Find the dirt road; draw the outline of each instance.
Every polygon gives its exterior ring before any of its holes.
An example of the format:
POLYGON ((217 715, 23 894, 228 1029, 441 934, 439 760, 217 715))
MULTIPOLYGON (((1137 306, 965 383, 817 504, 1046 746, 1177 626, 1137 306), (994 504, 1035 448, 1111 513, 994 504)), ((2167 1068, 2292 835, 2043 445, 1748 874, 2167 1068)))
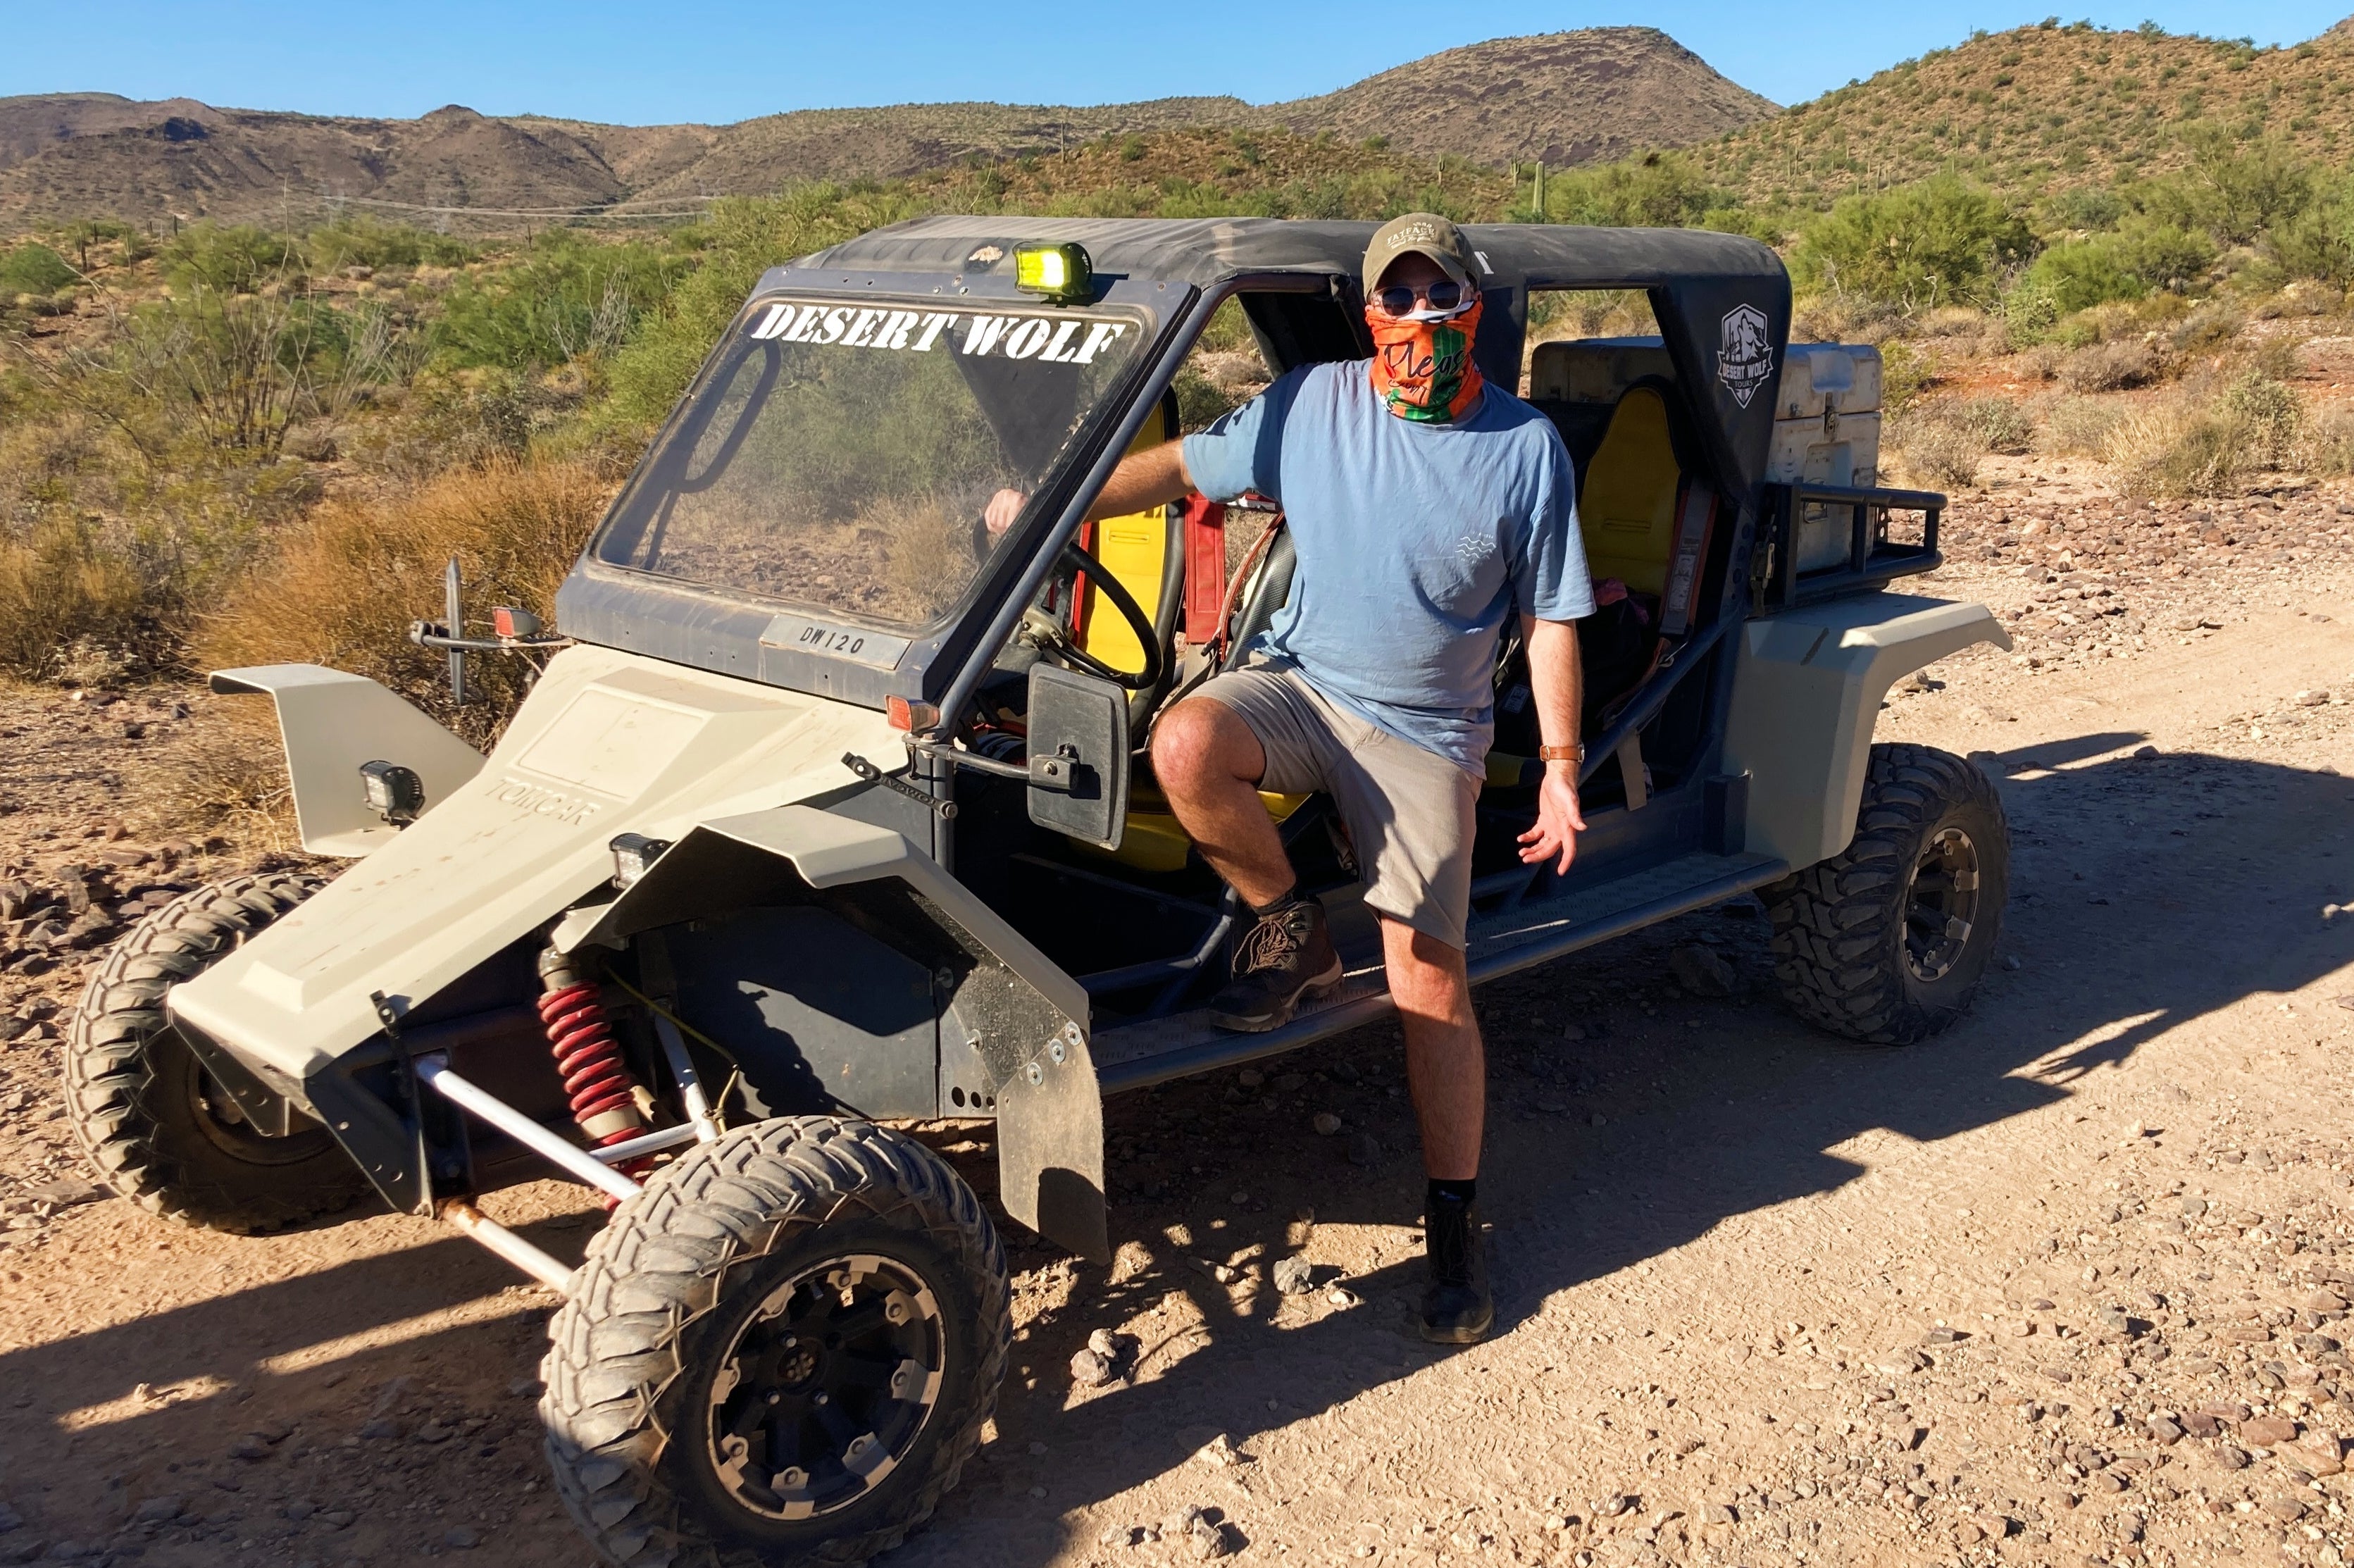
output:
MULTIPOLYGON (((2343 1060, 2354 1018, 2354 578, 2341 564, 2250 558, 2177 576, 2014 568, 2014 556, 1949 569, 1935 591, 1986 598, 2039 632, 2016 656, 1988 650, 1950 662, 1882 715, 1882 736, 1990 754, 2015 834, 2014 895, 1997 971, 1965 1024, 1909 1051, 1857 1049, 1796 1024, 1773 1001, 1764 923, 1745 902, 1553 966, 1481 993, 1496 1067, 1486 1173, 1501 1317, 1490 1344, 1445 1353, 1408 1337, 1419 1191, 1394 1031, 1373 1028, 1286 1062, 1267 1080, 1226 1075, 1119 1101, 1109 1116, 1119 1261, 1106 1273, 1018 1247, 1020 1342, 993 1443, 898 1564, 1176 1564, 1225 1552, 1261 1562, 1485 1564, 2346 1562, 2354 1375, 2338 1347, 2354 1283, 2354 1130, 2343 1060), (1703 1000, 1670 983, 1668 953, 1689 943, 1731 960, 1744 994, 1703 1000), (2133 602, 2131 636, 2072 636, 2095 581, 2133 602), (1076 1391, 1068 1363, 1096 1329, 1120 1335, 1118 1381, 1076 1391), (1316 1290, 1278 1295, 1271 1265, 1296 1253, 1316 1265, 1316 1290)), ((248 1242, 166 1227, 113 1201, 70 1202, 78 1172, 52 1109, 56 1022, 42 1016, 0 1051, 0 1561, 383 1563, 453 1552, 518 1565, 586 1561, 541 1479, 532 1400, 546 1294, 423 1222, 380 1214, 288 1237, 248 1242)), ((80 835, 120 809, 103 780, 125 747, 165 747, 203 718, 139 696, 98 713, 49 694, 0 705, 0 881, 132 848, 80 835)), ((601 1216, 554 1184, 497 1194, 488 1206, 556 1250, 576 1254, 601 1216)), ((0 978, 0 1014, 24 1023, 75 989, 74 966, 0 978)), ((928 1133, 984 1190, 991 1163, 985 1128, 928 1133)), ((207 869, 122 866, 110 896, 207 869)))

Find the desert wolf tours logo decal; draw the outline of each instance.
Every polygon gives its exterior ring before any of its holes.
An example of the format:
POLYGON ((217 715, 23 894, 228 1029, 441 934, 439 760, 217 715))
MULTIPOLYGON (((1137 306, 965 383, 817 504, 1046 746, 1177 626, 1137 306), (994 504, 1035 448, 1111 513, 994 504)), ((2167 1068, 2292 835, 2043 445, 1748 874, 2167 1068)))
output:
POLYGON ((955 351, 966 355, 1039 360, 1045 363, 1087 365, 1127 333, 1130 323, 1060 313, 1051 316, 955 313, 777 302, 763 307, 747 330, 753 340, 928 354, 960 321, 965 323, 960 334, 948 337, 955 351))
POLYGON ((1721 345, 1717 356, 1717 372, 1720 381, 1744 408, 1749 406, 1756 391, 1766 384, 1772 375, 1773 352, 1767 334, 1767 317, 1754 306, 1744 304, 1724 314, 1721 323, 1721 345))

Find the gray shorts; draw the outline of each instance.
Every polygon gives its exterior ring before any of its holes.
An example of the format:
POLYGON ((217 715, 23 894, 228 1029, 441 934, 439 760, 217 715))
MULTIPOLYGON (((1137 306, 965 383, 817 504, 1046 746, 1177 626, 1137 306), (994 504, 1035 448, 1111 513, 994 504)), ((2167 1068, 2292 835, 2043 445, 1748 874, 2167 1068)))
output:
POLYGON ((1258 740, 1267 758, 1260 789, 1279 794, 1331 793, 1350 832, 1371 908, 1458 949, 1465 948, 1477 800, 1482 781, 1446 758, 1390 733, 1323 695, 1290 664, 1256 662, 1213 677, 1193 694, 1218 701, 1240 717, 1258 740))

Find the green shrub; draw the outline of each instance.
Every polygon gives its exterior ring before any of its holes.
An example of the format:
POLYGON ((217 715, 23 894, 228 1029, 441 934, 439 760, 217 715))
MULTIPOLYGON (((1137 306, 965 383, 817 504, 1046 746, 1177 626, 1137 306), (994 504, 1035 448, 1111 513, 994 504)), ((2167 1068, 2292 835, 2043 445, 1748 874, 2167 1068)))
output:
POLYGON ((766 270, 921 210, 905 191, 852 193, 833 185, 811 185, 766 198, 730 198, 716 203, 703 230, 704 248, 696 269, 641 317, 626 344, 610 364, 606 417, 629 424, 652 424, 665 416, 766 270))
POLYGON ((1713 209, 1731 207, 1731 199, 1711 186, 1702 170, 1690 158, 1672 153, 1655 153, 1600 166, 1550 175, 1545 181, 1543 221, 1612 227, 1693 227, 1713 209))
POLYGON ((2261 371, 2251 371, 2232 383, 2218 400, 2219 412, 2243 433, 2250 461, 2264 466, 2281 466, 2288 462, 2304 426, 2304 404, 2293 388, 2261 371))
POLYGON ((298 244, 291 238, 252 225, 220 225, 206 220, 183 230, 162 249, 165 275, 178 287, 200 286, 222 293, 253 293, 268 281, 292 281, 302 273, 305 264, 298 244))
POLYGON ((2056 314, 2068 314, 2112 301, 2142 298, 2147 286, 2126 267, 2112 235, 2100 235, 2083 240, 2063 243, 2045 249, 2025 273, 2018 286, 2048 298, 2056 314))
POLYGON ((171 440, 192 438, 200 447, 246 459, 274 456, 297 421, 340 416, 361 387, 386 380, 399 362, 401 328, 378 304, 346 312, 305 293, 233 291, 191 279, 166 299, 139 307, 125 317, 104 351, 78 362, 77 397, 132 435, 153 461, 171 440))
POLYGON ((2354 186, 2341 185, 2267 233, 2264 247, 2269 258, 2290 276, 2316 279, 2343 288, 2354 284, 2354 186))
POLYGON ((80 281, 80 274, 55 251, 45 245, 28 241, 0 254, 0 302, 20 294, 48 295, 69 287, 80 281))
POLYGON ((383 223, 364 214, 346 214, 304 236, 302 243, 311 266, 321 272, 339 271, 353 265, 376 269, 431 265, 454 268, 478 259, 479 252, 461 239, 408 227, 383 223))
POLYGON ((1967 398, 1952 408, 1950 421, 1980 442, 1986 451, 2013 455, 2025 453, 2032 448, 2034 423, 2020 404, 2000 396, 1967 398))
POLYGON ((1996 196, 1949 175, 1885 192, 1843 198, 1827 215, 1808 227, 1793 258, 1793 270, 1801 285, 1918 312, 1946 303, 1992 298, 1999 272, 2031 249, 2031 238, 2019 217, 1996 196))
POLYGON ((462 278, 451 289, 432 334, 436 356, 455 367, 496 366, 520 372, 558 366, 584 355, 607 355, 620 345, 642 317, 660 305, 686 269, 677 256, 642 242, 602 244, 561 228, 538 237, 517 263, 462 278))
POLYGON ((2066 315, 2112 302, 2138 300, 2158 290, 2182 291, 2201 278, 2215 260, 2215 248, 2202 232, 2138 214, 2125 220, 2115 230, 2053 246, 2040 255, 2022 277, 2019 287, 2047 295, 2058 315, 2066 315))
POLYGON ((2313 173, 2289 147, 2266 138, 2249 142, 2219 126, 2200 122, 2186 126, 2179 135, 2190 155, 2182 170, 2137 186, 2126 195, 2137 208, 2158 221, 2182 229, 2202 231, 2222 245, 2245 244, 2305 211, 2316 196, 2313 173))

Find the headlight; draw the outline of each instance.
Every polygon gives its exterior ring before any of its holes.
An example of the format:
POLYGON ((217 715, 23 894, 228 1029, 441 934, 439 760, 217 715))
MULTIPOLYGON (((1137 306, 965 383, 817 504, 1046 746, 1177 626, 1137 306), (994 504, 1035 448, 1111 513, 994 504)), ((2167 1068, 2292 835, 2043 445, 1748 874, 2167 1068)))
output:
POLYGON ((396 826, 405 826, 416 820, 425 805, 425 793, 419 775, 405 766, 380 759, 368 761, 359 768, 366 801, 384 821, 396 826))
POLYGON ((635 833, 621 833, 610 842, 615 865, 613 879, 615 887, 625 890, 642 877, 656 860, 671 847, 671 842, 635 833))

